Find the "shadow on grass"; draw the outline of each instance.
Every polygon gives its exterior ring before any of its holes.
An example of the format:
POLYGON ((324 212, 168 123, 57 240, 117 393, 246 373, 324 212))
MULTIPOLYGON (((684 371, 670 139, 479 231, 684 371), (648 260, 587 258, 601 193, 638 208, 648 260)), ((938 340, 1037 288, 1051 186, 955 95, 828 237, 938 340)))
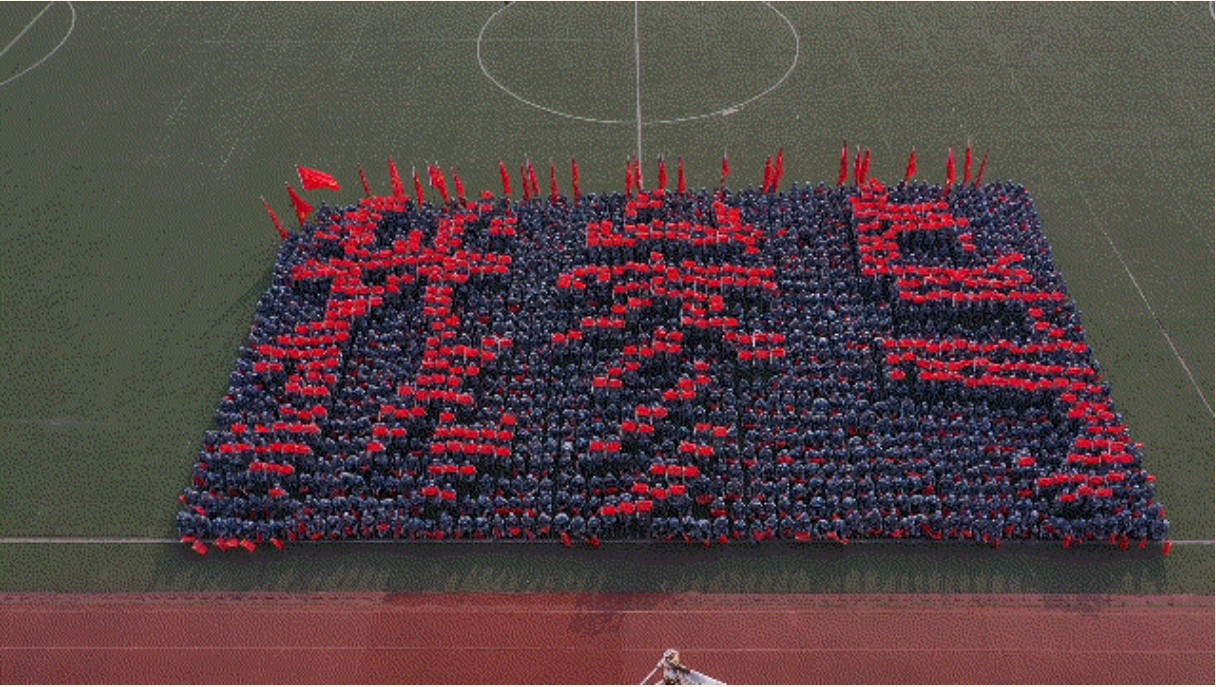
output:
MULTIPOLYGON (((1158 549, 1122 551, 1094 544, 1072 551, 1048 545, 1009 546, 999 551, 977 546, 906 546, 890 544, 838 547, 734 544, 707 550, 680 545, 619 544, 597 550, 546 545, 417 545, 339 544, 289 547, 286 551, 231 552, 200 557, 181 546, 148 547, 146 559, 126 578, 114 570, 140 562, 134 559, 107 560, 96 549, 89 564, 109 573, 90 577, 84 591, 179 591, 392 592, 711 593, 897 593, 1212 594, 1212 561, 1205 547, 1178 548, 1168 559, 1158 549)), ((35 588, 50 591, 74 591, 76 575, 42 576, 35 588)))

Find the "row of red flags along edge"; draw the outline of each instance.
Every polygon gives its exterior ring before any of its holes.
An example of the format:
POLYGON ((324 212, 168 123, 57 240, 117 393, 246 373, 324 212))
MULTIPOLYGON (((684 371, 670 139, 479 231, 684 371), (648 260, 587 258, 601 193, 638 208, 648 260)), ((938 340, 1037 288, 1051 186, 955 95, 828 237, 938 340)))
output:
MULTIPOLYGON (((303 191, 327 190, 340 191, 342 186, 333 175, 317 169, 296 166, 303 191)), ((775 157, 768 156, 765 163, 762 193, 777 192, 785 173, 785 156, 782 148, 775 157)), ((872 157, 871 150, 857 147, 852 162, 853 181, 859 187, 869 182, 872 157)), ((537 174, 531 160, 526 160, 519 170, 525 202, 541 196, 537 174)), ((438 165, 427 164, 429 187, 437 190, 446 205, 453 201, 445 173, 438 165)), ((643 171, 639 160, 630 157, 626 165, 625 188, 629 196, 643 191, 643 171)), ((286 188, 299 224, 304 225, 315 208, 288 182, 286 188)), ((843 187, 850 178, 850 150, 846 141, 841 148, 837 185, 843 187)), ((407 198, 405 186, 394 159, 389 158, 388 164, 394 197, 407 198)), ((950 189, 958 182, 955 154, 952 146, 947 155, 945 186, 950 189)), ((510 197, 514 191, 511 175, 505 163, 498 161, 503 197, 510 197)), ((269 203, 263 196, 261 201, 282 239, 286 240, 290 235, 269 203)), ((661 155, 658 160, 657 190, 667 192, 669 181, 666 162, 661 155)), ((580 175, 577 160, 571 159, 571 178, 573 197, 576 203, 581 196, 580 175)), ((963 183, 972 183, 973 151, 969 144, 965 149, 963 183)), ((917 152, 914 148, 910 154, 903 181, 907 183, 918 174, 917 152)), ((465 206, 468 202, 463 182, 458 173, 452 172, 456 200, 465 206)), ((686 194, 688 189, 682 157, 678 161, 676 193, 686 194)), ((415 196, 420 203, 425 202, 425 189, 415 168, 412 173, 415 196)), ((550 198, 555 199, 560 196, 555 165, 550 161, 550 198)), ((720 189, 724 190, 731 171, 728 155, 723 155, 720 189)), ((360 165, 358 172, 366 198, 373 195, 366 173, 360 165)), ((974 178, 975 185, 981 184, 989 158, 985 155, 974 178)), ((487 190, 482 197, 492 197, 487 190)))

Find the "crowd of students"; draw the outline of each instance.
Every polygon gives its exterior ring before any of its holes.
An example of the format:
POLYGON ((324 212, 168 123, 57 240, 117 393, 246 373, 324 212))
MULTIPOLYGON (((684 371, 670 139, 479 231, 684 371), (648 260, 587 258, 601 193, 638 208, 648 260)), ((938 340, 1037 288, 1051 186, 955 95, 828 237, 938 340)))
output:
POLYGON ((418 204, 400 194, 341 209, 323 208, 284 248, 183 499, 177 529, 200 550, 306 539, 525 539, 591 543, 618 539, 686 541, 704 545, 771 540, 847 542, 859 538, 976 540, 995 545, 1015 539, 1098 540, 1124 546, 1164 539, 1169 526, 1151 477, 1113 406, 1025 189, 1013 184, 884 187, 867 179, 860 187, 795 186, 792 190, 646 192, 518 201, 486 196, 474 203, 418 204))

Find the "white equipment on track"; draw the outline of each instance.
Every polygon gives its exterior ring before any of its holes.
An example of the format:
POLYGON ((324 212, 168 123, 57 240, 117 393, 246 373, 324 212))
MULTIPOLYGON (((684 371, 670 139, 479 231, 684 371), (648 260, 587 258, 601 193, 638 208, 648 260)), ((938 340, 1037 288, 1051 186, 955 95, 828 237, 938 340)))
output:
POLYGON ((679 653, 676 649, 668 649, 653 670, 642 680, 640 684, 697 685, 722 685, 726 683, 691 669, 680 662, 679 653), (655 683, 648 683, 657 672, 661 678, 655 683))

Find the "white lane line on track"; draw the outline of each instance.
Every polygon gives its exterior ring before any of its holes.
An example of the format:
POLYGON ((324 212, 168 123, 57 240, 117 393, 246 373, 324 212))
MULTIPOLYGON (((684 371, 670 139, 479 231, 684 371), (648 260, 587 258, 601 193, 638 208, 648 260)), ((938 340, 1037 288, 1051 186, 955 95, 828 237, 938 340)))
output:
MULTIPOLYGON (((195 645, 191 646, 114 644, 78 645, 3 646, 0 651, 107 651, 120 650, 129 652, 156 651, 246 651, 253 650, 276 651, 407 651, 435 653, 435 645, 328 644, 312 645, 273 644, 268 646, 252 643, 237 645, 195 645)), ((1124 649, 1053 647, 1038 645, 1019 647, 932 647, 933 652, 971 654, 985 654, 993 652, 1011 652, 1023 655, 1053 653, 1063 655, 1083 654, 1088 656, 1127 655, 1210 655, 1210 648, 1198 649, 1158 649, 1142 648, 1130 652, 1124 649)), ((923 653, 926 647, 867 647, 859 646, 837 647, 681 647, 681 652, 702 654, 840 654, 863 653, 870 654, 906 654, 923 653)), ((533 652, 586 653, 586 647, 569 646, 565 647, 547 644, 535 646, 471 645, 445 647, 446 650, 485 652, 533 652)), ((654 653, 654 647, 627 648, 622 646, 621 651, 627 653, 654 653)))

